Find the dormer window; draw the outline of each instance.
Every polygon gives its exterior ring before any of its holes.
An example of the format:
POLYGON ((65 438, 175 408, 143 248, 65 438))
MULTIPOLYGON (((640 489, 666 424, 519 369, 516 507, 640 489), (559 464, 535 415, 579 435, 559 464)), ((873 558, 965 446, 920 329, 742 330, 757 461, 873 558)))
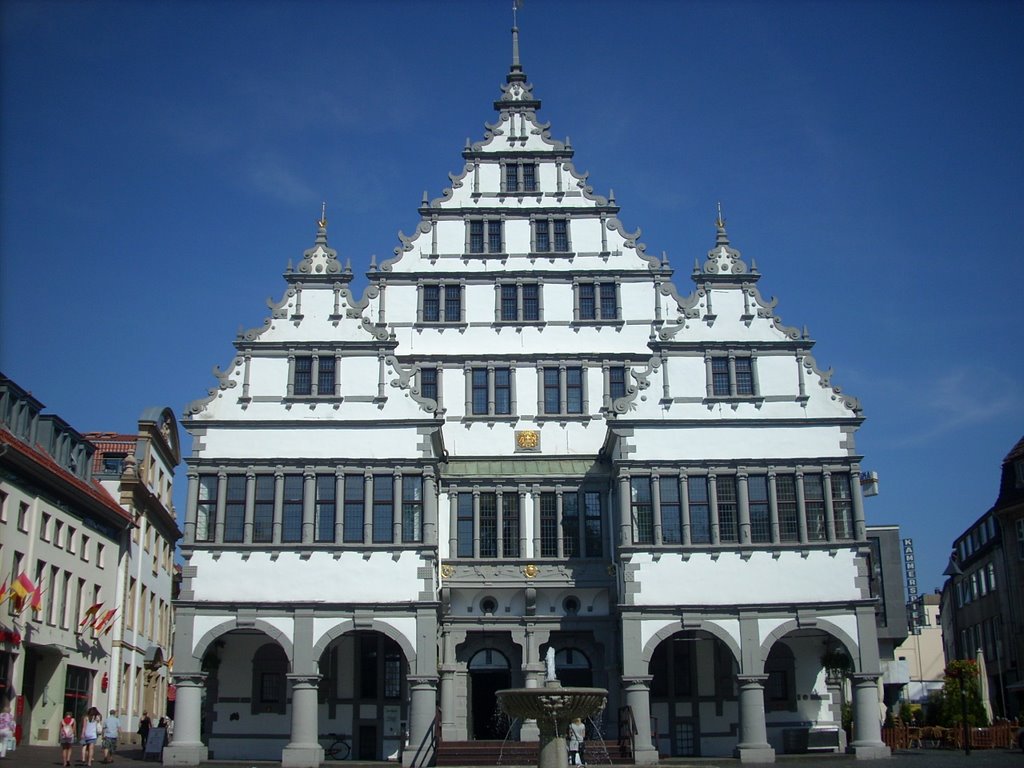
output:
POLYGON ((511 193, 531 193, 537 191, 537 167, 535 162, 507 162, 503 164, 504 171, 502 177, 502 192, 511 193))

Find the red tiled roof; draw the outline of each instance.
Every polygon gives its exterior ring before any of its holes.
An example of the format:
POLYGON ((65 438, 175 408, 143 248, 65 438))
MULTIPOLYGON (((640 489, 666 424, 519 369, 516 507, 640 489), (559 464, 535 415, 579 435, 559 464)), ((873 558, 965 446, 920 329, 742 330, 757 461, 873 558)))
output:
POLYGON ((90 432, 83 435, 96 449, 92 457, 93 473, 101 473, 104 469, 104 458, 106 454, 113 453, 120 455, 126 455, 134 452, 138 437, 134 435, 111 432, 90 432))
POLYGON ((55 477, 61 482, 71 486, 80 493, 86 496, 110 513, 127 522, 133 522, 130 514, 117 503, 98 482, 88 483, 61 466, 42 450, 30 446, 14 437, 8 430, 0 428, 0 445, 6 446, 34 465, 40 470, 55 477))

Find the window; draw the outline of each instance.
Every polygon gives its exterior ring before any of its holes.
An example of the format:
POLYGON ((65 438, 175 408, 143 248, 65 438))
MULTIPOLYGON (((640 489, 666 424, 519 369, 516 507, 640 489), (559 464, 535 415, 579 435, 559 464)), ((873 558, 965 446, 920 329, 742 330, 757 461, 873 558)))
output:
POLYGON ((520 525, 519 496, 514 493, 506 493, 499 496, 499 502, 501 506, 502 520, 502 553, 504 557, 513 558, 520 556, 520 525))
POLYGON ((474 518, 472 493, 460 492, 457 496, 457 556, 472 558, 474 554, 474 518))
POLYGON ((585 380, 582 366, 544 366, 541 373, 543 414, 549 416, 572 415, 582 415, 585 411, 585 380))
POLYGON ((404 476, 402 480, 402 540, 407 543, 414 542, 422 542, 423 485, 422 477, 418 476, 404 476))
POLYGON ((558 557, 558 543, 557 496, 552 491, 540 494, 541 555, 543 557, 558 557))
POLYGON ((332 475, 318 475, 316 479, 315 519, 314 523, 315 531, 315 542, 333 542, 335 537, 336 505, 336 476, 332 475))
POLYGON ((394 538, 394 479, 392 475, 373 475, 373 528, 372 537, 374 543, 385 543, 392 542, 394 538))
POLYGON ((206 474, 198 476, 198 494, 196 512, 196 526, 195 537, 196 541, 213 541, 215 533, 217 510, 217 497, 218 479, 216 475, 206 474))
POLYGON ((570 558, 579 556, 579 539, 580 525, 578 495, 574 493, 569 493, 562 496, 562 537, 563 557, 570 558))
POLYGON ((708 478, 703 476, 688 477, 688 501, 691 530, 691 544, 709 544, 711 540, 710 509, 708 486, 708 478))
POLYGON ((775 479, 777 507, 779 522, 781 542, 799 542, 799 526, 795 479, 794 475, 778 475, 775 479))
POLYGON ((748 478, 748 501, 751 530, 751 542, 756 543, 766 543, 771 541, 770 514, 769 506, 767 477, 763 475, 753 475, 748 478))
POLYGON ((40 531, 39 536, 42 541, 49 542, 50 538, 50 530, 51 516, 47 513, 43 512, 41 515, 40 531))
POLYGON ((567 218, 538 218, 533 221, 534 253, 570 253, 569 223, 567 218))
POLYGON ((457 324, 462 322, 462 286, 457 283, 439 283, 421 285, 419 294, 420 306, 420 321, 426 323, 438 323, 457 324))
POLYGON ((499 285, 499 299, 498 318, 500 322, 538 322, 540 318, 540 288, 538 283, 504 283, 499 285))
POLYGON ((618 285, 613 282, 583 282, 576 285, 577 317, 579 321, 610 321, 619 319, 618 298, 618 285))
POLYGON ((653 528, 653 505, 651 491, 651 480, 647 477, 630 478, 632 520, 634 543, 645 544, 650 544, 654 543, 653 528))
POLYGON ((343 538, 346 543, 362 543, 364 539, 364 494, 365 485, 363 475, 349 475, 345 476, 343 538))
POLYGON ((504 250, 502 221, 498 219, 471 219, 468 223, 468 253, 473 254, 502 254, 504 250))
POLYGON ((255 494, 253 516, 253 527, 252 542, 257 543, 268 543, 273 541, 274 505, 274 498, 275 478, 270 475, 257 475, 255 485, 255 494))
POLYGON ((294 369, 294 375, 293 394, 296 396, 308 396, 312 395, 312 371, 313 361, 312 357, 306 356, 295 358, 294 369))
POLYGON ((507 162, 503 164, 504 171, 502 179, 503 183, 501 191, 510 193, 525 192, 537 192, 537 167, 535 162, 507 162))
POLYGON ((337 380, 336 375, 337 364, 335 356, 329 355, 303 355, 294 357, 292 380, 292 390, 291 395, 297 397, 332 397, 337 394, 336 387, 337 380))
POLYGON ((251 708, 251 714, 271 713, 284 714, 286 710, 288 659, 283 649, 275 643, 268 643, 261 646, 255 653, 251 662, 253 673, 251 708))
POLYGON ((768 711, 795 711, 797 706, 795 691, 795 658, 789 647, 782 643, 776 643, 772 648, 765 663, 765 672, 768 678, 765 684, 765 706, 768 711))
POLYGON ((803 480, 803 488, 808 540, 813 541, 820 541, 825 540, 827 535, 826 526, 823 482, 821 474, 805 474, 803 480))
POLYGON ((440 407, 439 374, 439 369, 435 367, 422 367, 419 371, 419 388, 421 397, 431 399, 435 401, 440 407))
POLYGON ((229 475, 226 480, 226 499, 225 504, 223 541, 228 542, 242 542, 244 537, 244 530, 246 495, 246 477, 239 475, 229 475))
POLYGON ((470 387, 468 413, 474 416, 512 415, 513 411, 512 373, 509 367, 475 367, 470 369, 469 377, 470 387))
POLYGON ((836 539, 853 539, 852 491, 850 475, 846 473, 836 473, 831 476, 831 488, 835 535, 836 539))
POLYGON ((283 479, 282 526, 281 541, 288 543, 297 543, 302 541, 303 513, 303 475, 285 475, 283 479))
POLYGON ((716 495, 719 529, 719 542, 724 543, 734 543, 738 541, 737 526, 737 493, 736 478, 732 476, 719 476, 716 480, 716 495))
POLYGON ((589 557, 601 557, 603 553, 603 538, 601 495, 599 491, 585 491, 583 495, 584 501, 585 529, 584 533, 585 555, 589 557))
POLYGON ((479 493, 480 550, 478 555, 482 558, 494 558, 498 557, 497 534, 497 497, 494 492, 479 493))
POLYGON ((748 398, 757 396, 753 362, 752 357, 730 354, 710 355, 705 358, 708 372, 707 397, 712 398, 748 398))
POLYGON ((682 540, 682 512, 678 480, 674 477, 660 478, 659 484, 660 506, 662 525, 662 543, 667 544, 680 544, 682 540))
POLYGON ((80 556, 82 561, 87 562, 89 561, 89 553, 90 537, 86 534, 82 533, 81 540, 80 556))
POLYGON ((611 366, 608 370, 608 383, 609 405, 616 400, 626 396, 626 366, 611 366))
POLYGON ((28 531, 29 504, 25 502, 19 502, 18 512, 17 527, 20 532, 27 533, 28 531))

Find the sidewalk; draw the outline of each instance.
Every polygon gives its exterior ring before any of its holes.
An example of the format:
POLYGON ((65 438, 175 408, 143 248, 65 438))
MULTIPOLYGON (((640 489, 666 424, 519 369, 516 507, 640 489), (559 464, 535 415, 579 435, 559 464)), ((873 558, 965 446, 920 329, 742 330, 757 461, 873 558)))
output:
MULTIPOLYGON (((968 756, 961 751, 942 749, 915 749, 898 751, 889 759, 873 761, 858 761, 851 755, 777 755, 775 764, 788 768, 932 768, 999 768, 1024 766, 1024 754, 1017 750, 993 749, 975 750, 968 756)), ((62 764, 60 747, 55 746, 24 746, 11 753, 0 764, 4 768, 59 768, 62 764)), ((733 758, 671 758, 662 760, 660 765, 675 768, 741 768, 742 764, 733 758)), ((118 751, 112 766, 126 768, 153 768, 161 764, 154 760, 143 761, 140 748, 130 746, 118 751)), ((211 761, 203 764, 204 768, 275 768, 280 763, 253 761, 239 762, 211 761)), ((396 764, 383 762, 362 763, 353 761, 327 761, 323 765, 332 768, 385 768, 396 764)), ((76 766, 81 753, 77 744, 73 753, 76 766)), ((94 763, 94 768, 102 768, 102 763, 98 758, 94 763)), ((603 768, 594 763, 591 768, 603 768)))

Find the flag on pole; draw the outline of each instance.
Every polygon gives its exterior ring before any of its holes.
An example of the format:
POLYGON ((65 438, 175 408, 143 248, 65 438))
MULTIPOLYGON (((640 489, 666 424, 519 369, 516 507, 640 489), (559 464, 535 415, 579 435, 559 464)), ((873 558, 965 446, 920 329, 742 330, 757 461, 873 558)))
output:
POLYGON ((95 616, 103 604, 101 601, 90 606, 85 612, 79 626, 83 627, 92 622, 95 616))
POLYGON ((116 612, 116 608, 107 611, 103 616, 93 624, 94 631, 98 633, 112 620, 116 612))
POLYGON ((23 600, 36 591, 36 586, 26 572, 22 571, 11 585, 11 592, 18 598, 23 600))
POLYGON ((39 612, 43 609, 42 598, 43 591, 41 583, 32 593, 31 606, 34 612, 39 612))
POLYGON ((0 586, 0 605, 7 599, 8 595, 8 585, 7 579, 4 579, 2 586, 0 586))

